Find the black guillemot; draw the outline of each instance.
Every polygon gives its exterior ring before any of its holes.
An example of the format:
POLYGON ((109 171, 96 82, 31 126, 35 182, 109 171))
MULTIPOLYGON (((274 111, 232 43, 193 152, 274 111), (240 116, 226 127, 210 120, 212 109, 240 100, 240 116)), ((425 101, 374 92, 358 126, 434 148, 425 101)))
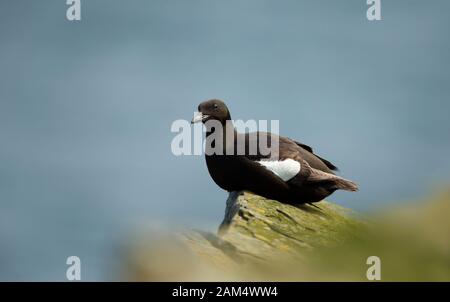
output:
POLYGON ((205 154, 208 171, 217 185, 228 192, 249 191, 266 198, 294 205, 321 201, 338 189, 349 191, 357 191, 359 187, 353 182, 333 174, 337 168, 331 162, 316 155, 310 147, 289 138, 266 132, 238 133, 232 124, 230 112, 224 102, 220 100, 214 99, 201 103, 198 107, 198 113, 191 122, 203 122, 206 126, 208 121, 219 123, 223 127, 212 127, 206 131, 207 140, 217 131, 221 131, 220 136, 223 140, 224 153, 218 154, 205 154), (260 140, 264 137, 267 142, 277 142, 277 148, 266 154, 262 154, 258 149, 256 153, 248 153, 248 147, 256 140, 260 140), (245 141, 245 154, 229 153, 224 151, 232 146, 234 150, 240 149, 236 146, 238 141, 245 141))

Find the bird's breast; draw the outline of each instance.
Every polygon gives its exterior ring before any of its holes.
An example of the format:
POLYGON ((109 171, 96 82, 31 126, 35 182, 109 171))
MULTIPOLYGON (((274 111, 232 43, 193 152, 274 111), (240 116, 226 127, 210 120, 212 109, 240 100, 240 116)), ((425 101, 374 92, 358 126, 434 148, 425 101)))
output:
POLYGON ((220 155, 214 155, 208 156, 207 154, 206 161, 207 167, 210 175, 216 184, 223 189, 229 191, 235 191, 240 189, 236 181, 236 173, 238 173, 238 167, 236 167, 236 163, 232 156, 220 155))

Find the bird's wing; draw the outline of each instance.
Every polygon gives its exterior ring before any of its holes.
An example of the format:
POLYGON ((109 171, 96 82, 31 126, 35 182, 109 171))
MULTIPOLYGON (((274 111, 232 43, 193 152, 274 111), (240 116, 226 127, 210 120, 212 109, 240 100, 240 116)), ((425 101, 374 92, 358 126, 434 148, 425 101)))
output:
POLYGON ((330 170, 337 171, 338 169, 336 166, 329 161, 321 157, 316 154, 314 154, 313 148, 309 146, 294 140, 292 140, 296 145, 312 154, 323 162, 330 170))
POLYGON ((244 184, 245 189, 255 193, 266 197, 270 199, 287 198, 290 196, 290 188, 286 181, 284 180, 272 170, 267 168, 258 162, 245 156, 237 156, 236 160, 240 161, 239 168, 239 173, 235 177, 239 183, 244 184), (252 175, 250 180, 247 175, 252 175))
MULTIPOLYGON (((257 164, 259 167, 269 171, 282 181, 286 182, 295 177, 306 176, 304 173, 300 173, 302 170, 303 157, 298 146, 290 140, 265 132, 254 132, 252 133, 238 134, 238 138, 242 140, 245 139, 246 147, 246 152, 244 156, 247 160, 257 164), (275 141, 277 141, 278 147, 264 149, 264 147, 275 141), (258 146, 256 152, 250 152, 251 145, 258 146)), ((255 151, 254 146, 252 151, 255 151)))
POLYGON ((235 142, 235 149, 239 149, 236 145, 239 141, 245 141, 245 157, 250 160, 262 164, 278 176, 282 175, 283 180, 294 177, 294 173, 299 164, 301 171, 302 161, 306 161, 310 167, 330 174, 334 174, 333 170, 337 170, 336 166, 327 160, 320 157, 313 153, 313 149, 309 146, 286 137, 280 136, 266 132, 252 132, 254 133, 237 134, 235 142), (264 150, 260 149, 261 146, 271 146, 273 142, 278 142, 278 147, 270 150, 270 154, 264 153, 264 150), (250 152, 250 146, 258 146, 256 152, 250 152), (295 164, 293 161, 299 162, 295 164))
POLYGON ((335 175, 332 171, 338 169, 332 163, 314 154, 311 147, 287 138, 264 132, 259 132, 255 134, 242 134, 246 141, 246 144, 255 144, 255 141, 266 135, 265 141, 269 140, 278 140, 278 148, 275 148, 269 155, 259 154, 246 154, 241 158, 247 166, 260 171, 261 183, 258 187, 259 191, 267 185, 273 188, 278 186, 278 190, 285 190, 285 186, 287 182, 295 186, 301 185, 304 181, 313 182, 318 182, 330 185, 331 187, 345 190, 354 191, 358 190, 357 184, 335 175))

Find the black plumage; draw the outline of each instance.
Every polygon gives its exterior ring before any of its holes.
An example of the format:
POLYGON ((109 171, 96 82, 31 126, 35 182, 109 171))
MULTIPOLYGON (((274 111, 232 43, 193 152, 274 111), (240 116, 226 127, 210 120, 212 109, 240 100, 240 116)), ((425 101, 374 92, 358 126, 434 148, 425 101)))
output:
MULTIPOLYGON (((221 154, 205 154, 208 171, 215 183, 221 188, 230 192, 235 191, 249 191, 267 198, 290 204, 299 204, 317 202, 324 199, 338 189, 350 191, 357 191, 358 189, 355 183, 334 174, 337 169, 331 162, 316 155, 311 147, 288 138, 265 132, 247 133, 237 133, 231 122, 231 115, 225 103, 219 100, 211 100, 201 103, 198 107, 199 115, 193 118, 193 122, 204 122, 208 129, 208 121, 213 120, 223 126, 218 129, 212 127, 207 130, 207 149, 209 138, 222 138, 218 141, 223 142, 221 154), (255 153, 250 152, 249 147, 252 143, 257 145, 262 138, 270 147, 273 142, 278 142, 278 148, 273 148, 268 154, 257 148, 255 153), (245 150, 243 154, 238 152, 237 143, 245 140, 245 150), (295 173, 286 177, 281 169, 277 170, 278 167, 289 168, 289 173, 295 173)), ((208 148, 215 147, 214 143, 208 148)))

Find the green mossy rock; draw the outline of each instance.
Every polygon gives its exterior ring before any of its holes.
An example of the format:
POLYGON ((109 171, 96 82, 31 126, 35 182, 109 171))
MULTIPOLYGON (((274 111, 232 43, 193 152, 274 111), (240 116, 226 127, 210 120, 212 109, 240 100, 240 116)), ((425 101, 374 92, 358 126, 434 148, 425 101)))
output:
POLYGON ((287 275, 284 271, 274 272, 273 268, 302 262, 317 248, 338 246, 349 240, 354 240, 364 224, 354 212, 329 202, 323 201, 314 205, 292 206, 251 194, 231 194, 227 201, 224 219, 217 234, 199 230, 183 231, 171 236, 170 240, 165 240, 166 244, 159 244, 137 249, 145 252, 132 255, 133 280, 262 280, 269 278, 285 280, 296 279, 287 275), (167 261, 168 257, 174 260, 167 261))
POLYGON ((357 217, 356 213, 332 203, 325 201, 312 205, 293 206, 266 199, 256 195, 247 193, 240 195, 231 195, 227 202, 225 217, 219 229, 219 238, 231 244, 242 254, 265 258, 275 253, 286 253, 295 256, 302 256, 307 252, 319 247, 336 246, 350 239, 354 239, 363 225, 362 220, 357 217))
POLYGON ((174 233, 151 240, 146 237, 132 250, 127 267, 127 280, 180 281, 238 281, 242 280, 261 281, 368 281, 366 273, 368 269, 367 258, 377 256, 381 262, 381 281, 450 281, 450 191, 446 191, 419 202, 397 205, 363 218, 352 211, 326 201, 319 202, 313 206, 307 205, 295 207, 247 193, 241 195, 233 194, 227 201, 225 217, 217 233, 193 230, 174 233))

